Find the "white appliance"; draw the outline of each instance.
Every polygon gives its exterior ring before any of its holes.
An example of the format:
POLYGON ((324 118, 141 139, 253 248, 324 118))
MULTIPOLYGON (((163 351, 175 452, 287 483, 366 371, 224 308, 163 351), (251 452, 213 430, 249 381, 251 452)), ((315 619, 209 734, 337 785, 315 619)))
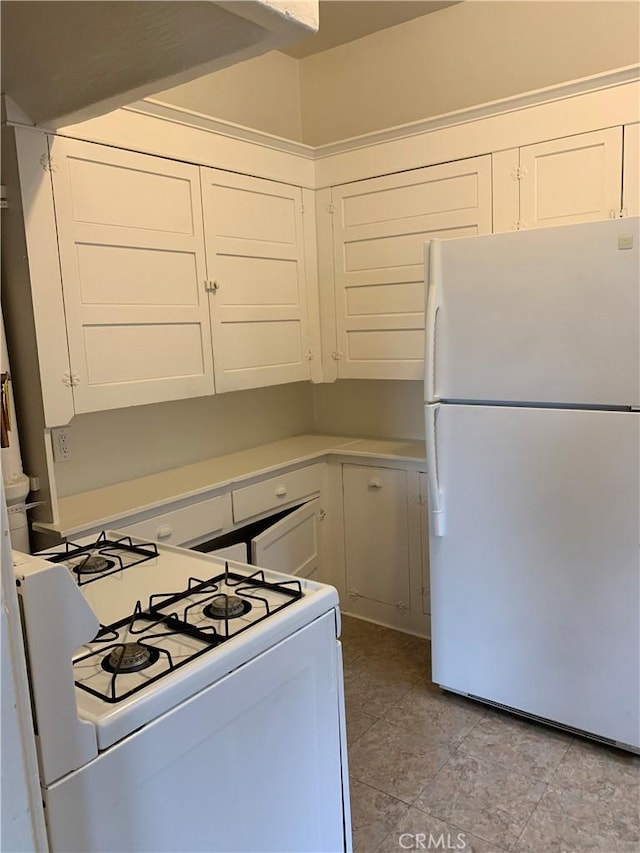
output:
POLYGON ((107 531, 95 541, 63 546, 38 557, 13 553, 27 648, 42 792, 51 851, 284 851, 342 851, 351 849, 338 593, 331 587, 172 546, 151 544, 107 531))
POLYGON ((639 219, 627 219, 427 243, 426 429, 429 481, 433 680, 444 688, 490 702, 632 749, 640 748, 640 308, 639 219))

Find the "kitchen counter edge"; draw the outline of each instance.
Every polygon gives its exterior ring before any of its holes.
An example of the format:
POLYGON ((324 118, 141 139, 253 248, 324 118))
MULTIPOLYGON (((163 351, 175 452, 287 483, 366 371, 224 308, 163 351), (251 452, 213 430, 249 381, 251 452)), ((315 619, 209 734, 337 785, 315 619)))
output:
POLYGON ((59 520, 55 522, 32 521, 33 530, 65 538, 95 527, 111 527, 130 522, 132 517, 155 510, 159 510, 219 491, 240 486, 255 478, 275 473, 283 469, 335 456, 425 464, 425 444, 417 440, 377 439, 311 434, 305 434, 209 459, 61 498, 58 502, 59 520))

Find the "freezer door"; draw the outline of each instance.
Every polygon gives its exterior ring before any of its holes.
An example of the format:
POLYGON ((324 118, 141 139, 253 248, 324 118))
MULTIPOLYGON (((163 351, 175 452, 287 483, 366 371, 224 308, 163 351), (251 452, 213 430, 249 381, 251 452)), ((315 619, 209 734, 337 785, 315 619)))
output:
POLYGON ((587 405, 631 406, 640 404, 640 309, 639 218, 632 218, 428 243, 427 349, 426 401, 445 400, 552 403, 587 405))
POLYGON ((430 536, 433 680, 444 687, 479 697, 629 745, 640 747, 639 697, 640 693, 640 413, 452 405, 439 405, 436 412, 438 484, 446 520, 443 536, 430 536))

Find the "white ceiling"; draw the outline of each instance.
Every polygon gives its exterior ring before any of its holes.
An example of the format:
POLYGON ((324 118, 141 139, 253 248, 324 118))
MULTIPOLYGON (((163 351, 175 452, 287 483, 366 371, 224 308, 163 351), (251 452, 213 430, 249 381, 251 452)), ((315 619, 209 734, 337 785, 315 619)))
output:
POLYGON ((318 33, 294 42, 279 50, 284 53, 298 59, 341 45, 378 31, 439 10, 454 4, 460 0, 402 0, 320 0, 319 5, 320 12, 318 33))

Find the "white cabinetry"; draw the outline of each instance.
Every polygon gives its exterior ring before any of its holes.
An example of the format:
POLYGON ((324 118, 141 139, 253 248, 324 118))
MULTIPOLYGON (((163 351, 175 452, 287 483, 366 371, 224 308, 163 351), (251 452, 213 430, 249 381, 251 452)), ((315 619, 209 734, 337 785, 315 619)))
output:
POLYGON ((485 156, 334 187, 332 194, 338 378, 421 379, 423 370, 424 324, 424 274, 423 263, 424 241, 433 237, 446 238, 491 232, 491 157, 485 156))
POLYGON ((623 198, 622 202, 623 216, 640 216, 640 124, 636 123, 624 126, 624 154, 623 177, 623 198))
POLYGON ((301 188, 64 137, 47 137, 39 133, 22 133, 18 138, 23 201, 30 256, 32 292, 45 401, 47 427, 65 423, 76 414, 310 379, 311 357, 309 304, 305 266, 305 252, 316 248, 304 236, 301 188), (38 261, 46 248, 48 273, 38 261), (49 310, 52 289, 56 290, 55 312, 49 310), (50 269, 59 265, 61 283, 50 269), (34 185, 38 187, 37 206, 32 198, 34 185))
POLYGON ((494 209, 493 228, 494 232, 561 225, 604 219, 619 215, 621 204, 622 178, 622 127, 615 127, 493 153, 493 199, 494 209))
POLYGON ((344 464, 343 471, 345 566, 346 594, 341 605, 345 612, 397 628, 424 634, 428 633, 428 620, 423 611, 422 551, 418 476, 415 472, 394 468, 344 464))
POLYGON ((214 393, 213 372, 207 299, 204 289, 205 269, 198 167, 65 138, 51 139, 51 165, 74 406, 75 414, 214 393))
POLYGON ((307 578, 317 574, 320 563, 320 525, 323 515, 320 505, 320 498, 315 498, 288 515, 254 538, 251 544, 251 561, 256 566, 307 578))
POLYGON ((216 388, 218 392, 310 379, 311 356, 308 326, 301 188, 204 167, 201 171, 207 265, 209 282, 216 388))
MULTIPOLYGON (((303 577, 321 576, 322 555, 328 547, 328 531, 323 523, 326 516, 326 466, 322 463, 317 463, 261 479, 248 485, 229 488, 215 496, 192 501, 181 507, 167 510, 132 523, 113 523, 109 525, 126 535, 183 546, 196 546, 224 535, 223 546, 228 547, 230 540, 246 542, 250 549, 250 558, 253 565, 303 577)), ((99 527, 84 531, 83 535, 98 533, 99 527)))

